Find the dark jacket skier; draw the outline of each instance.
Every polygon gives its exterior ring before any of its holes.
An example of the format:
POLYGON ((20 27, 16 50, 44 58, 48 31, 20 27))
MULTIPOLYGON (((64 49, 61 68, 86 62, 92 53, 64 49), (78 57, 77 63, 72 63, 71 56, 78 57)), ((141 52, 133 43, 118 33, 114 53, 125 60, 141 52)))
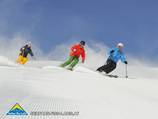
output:
POLYGON ((20 49, 20 53, 18 59, 17 58, 17 63, 21 64, 25 64, 28 60, 27 56, 29 55, 27 54, 30 54, 32 58, 34 55, 31 48, 31 43, 28 43, 20 49))

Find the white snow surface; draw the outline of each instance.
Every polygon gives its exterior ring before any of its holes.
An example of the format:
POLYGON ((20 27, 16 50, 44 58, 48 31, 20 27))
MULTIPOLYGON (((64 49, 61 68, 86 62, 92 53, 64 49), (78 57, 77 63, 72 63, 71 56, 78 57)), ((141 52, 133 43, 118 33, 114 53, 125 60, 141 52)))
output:
POLYGON ((124 69, 118 69, 112 73, 118 75, 123 78, 110 78, 98 73, 91 69, 79 64, 74 71, 70 71, 59 67, 60 62, 56 61, 35 61, 29 62, 24 66, 18 65, 15 63, 10 61, 6 58, 0 56, 0 119, 158 119, 158 69, 156 68, 147 67, 129 66, 128 69, 129 75, 129 79, 124 78, 124 69), (6 114, 11 108, 15 103, 19 103, 24 109, 28 114, 33 111, 70 111, 74 112, 78 111, 80 115, 74 116, 30 116, 32 115, 24 116, 7 116, 6 114))

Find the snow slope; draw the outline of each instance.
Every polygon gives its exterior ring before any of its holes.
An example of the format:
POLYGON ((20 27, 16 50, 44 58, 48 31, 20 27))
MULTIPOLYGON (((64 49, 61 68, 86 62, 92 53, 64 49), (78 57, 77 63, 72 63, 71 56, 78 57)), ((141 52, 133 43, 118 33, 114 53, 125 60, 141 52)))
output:
MULTIPOLYGON (((60 62, 52 61, 40 61, 30 62, 25 66, 20 66, 4 58, 0 58, 0 119, 54 119, 158 119, 157 109, 158 111, 158 69, 154 68, 136 67, 129 67, 130 79, 120 78, 119 79, 106 77, 101 74, 95 72, 81 65, 78 66, 73 72, 57 67, 60 62), (73 116, 29 116, 6 116, 6 114, 11 108, 15 103, 19 103, 25 110, 28 114, 32 111, 68 111, 79 112, 79 115, 73 116)), ((123 75, 123 73, 118 71, 113 73, 123 75)))

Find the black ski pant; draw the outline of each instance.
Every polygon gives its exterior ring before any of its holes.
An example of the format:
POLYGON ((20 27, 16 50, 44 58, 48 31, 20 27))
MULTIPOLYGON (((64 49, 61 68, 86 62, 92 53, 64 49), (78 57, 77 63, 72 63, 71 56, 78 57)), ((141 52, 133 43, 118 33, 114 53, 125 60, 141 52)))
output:
POLYGON ((98 68, 97 71, 102 72, 103 71, 107 74, 111 72, 116 68, 116 64, 113 60, 109 59, 106 61, 106 64, 98 68))

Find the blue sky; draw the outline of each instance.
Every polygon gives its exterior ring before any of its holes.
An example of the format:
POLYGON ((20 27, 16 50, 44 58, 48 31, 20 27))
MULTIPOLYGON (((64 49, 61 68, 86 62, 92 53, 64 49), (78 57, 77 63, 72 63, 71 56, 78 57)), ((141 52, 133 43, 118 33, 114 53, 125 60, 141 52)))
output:
POLYGON ((98 42, 104 43, 110 47, 112 47, 118 42, 122 42, 126 45, 125 50, 129 53, 136 56, 150 57, 158 59, 158 20, 158 13, 157 15, 158 7, 158 1, 150 0, 87 0, 0 0, 0 35, 8 38, 13 36, 18 33, 22 34, 22 35, 34 40, 40 44, 44 52, 48 52, 54 46, 62 43, 72 41, 73 39, 80 40, 78 39, 89 41, 94 39, 98 42))

